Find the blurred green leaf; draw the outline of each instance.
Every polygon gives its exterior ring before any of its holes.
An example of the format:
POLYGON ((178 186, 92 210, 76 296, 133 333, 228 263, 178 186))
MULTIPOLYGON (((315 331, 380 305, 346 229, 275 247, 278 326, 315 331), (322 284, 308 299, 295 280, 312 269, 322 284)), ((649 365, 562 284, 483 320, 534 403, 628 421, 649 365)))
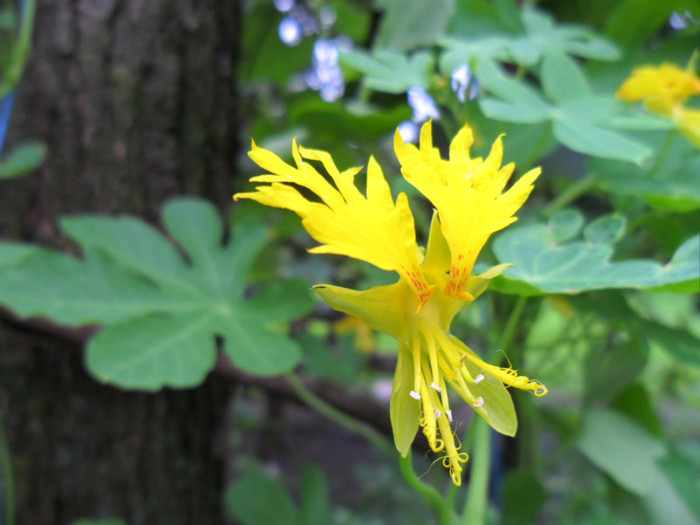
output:
POLYGON ((20 264, 33 255, 41 252, 41 249, 33 245, 8 241, 0 241, 0 270, 20 264))
POLYGON ((664 265, 654 261, 641 259, 616 262, 611 261, 614 249, 607 243, 621 235, 622 221, 613 216, 591 226, 586 236, 594 238, 595 243, 573 240, 563 243, 557 241, 551 225, 539 224, 511 228, 498 236, 494 243, 493 248, 499 262, 515 264, 493 281, 491 285, 502 292, 526 295, 535 295, 547 293, 562 293, 573 294, 588 290, 611 288, 644 288, 658 290, 670 289, 679 292, 694 292, 700 285, 700 268, 697 263, 700 256, 700 235, 689 239, 679 247, 670 262, 664 265))
POLYGON ((286 489, 280 481, 265 474, 258 468, 251 467, 243 472, 235 482, 227 487, 224 494, 224 500, 228 513, 245 525, 288 525, 298 523, 299 512, 286 489))
POLYGON ((543 58, 541 72, 541 80, 543 90, 549 99, 555 102, 560 103, 587 97, 590 93, 590 88, 584 73, 574 60, 559 50, 548 50, 543 58))
POLYGON ((579 449, 588 459, 623 487, 633 493, 644 495, 652 490, 657 479, 661 474, 655 462, 666 454, 662 444, 639 425, 619 413, 605 409, 593 409, 584 413, 582 432, 578 442, 579 449))
POLYGON ((298 340, 304 354, 304 362, 309 372, 315 376, 349 385, 355 381, 365 359, 363 355, 354 349, 352 336, 341 337, 338 344, 330 348, 328 342, 308 334, 301 334, 298 340))
POLYGON ((370 54, 359 50, 341 51, 340 55, 341 63, 346 66, 361 72, 364 76, 363 81, 367 87, 378 91, 397 94, 402 93, 414 86, 429 87, 430 83, 430 75, 434 65, 434 59, 430 53, 423 51, 416 52, 410 57, 402 53, 385 49, 379 49, 370 54))
POLYGON ((700 340, 688 331, 663 325, 656 321, 640 317, 635 311, 631 309, 621 292, 609 291, 598 297, 592 298, 584 295, 569 297, 568 301, 575 305, 578 310, 588 312, 617 323, 631 334, 636 334, 643 338, 650 343, 654 343, 678 361, 689 365, 700 366, 700 352, 696 349, 700 348, 700 340))
POLYGON ((632 333, 629 341, 609 347, 595 346, 587 353, 585 364, 585 398, 589 404, 608 401, 635 381, 646 365, 648 352, 648 348, 644 340, 632 333))
POLYGON ((512 470, 507 472, 503 486, 503 498, 504 502, 503 525, 522 525, 535 522, 536 514, 546 501, 548 494, 540 479, 534 473, 523 470, 512 470))
POLYGON ((299 525, 326 525, 332 522, 330 510, 329 492, 326 478, 322 470, 317 465, 307 465, 302 472, 301 487, 301 509, 299 521, 299 525))
POLYGON ((584 217, 577 209, 569 208, 558 212, 551 217, 549 221, 549 228, 554 242, 559 243, 567 241, 572 239, 578 235, 584 223, 584 217))
POLYGON ((663 424, 655 412, 646 388, 639 383, 635 383, 628 386, 617 395, 611 403, 611 407, 631 418, 632 420, 641 425, 655 436, 663 439, 664 433, 664 429, 663 424))
POLYGON ((278 26, 284 17, 274 7, 271 2, 255 2, 250 4, 253 8, 247 15, 242 26, 243 32, 242 52, 237 65, 241 73, 242 80, 253 83, 258 82, 273 82, 280 86, 285 86, 293 74, 301 72, 310 66, 314 40, 310 38, 304 38, 298 45, 289 47, 279 39, 278 26))
POLYGON ((611 245, 618 241, 626 230, 626 221, 624 217, 615 213, 606 215, 602 216, 596 219, 586 226, 583 232, 583 235, 588 244, 595 245, 611 245))
POLYGON ((543 62, 543 79, 547 94, 558 102, 554 104, 547 101, 531 86, 503 73, 499 67, 491 61, 478 62, 477 73, 487 92, 500 98, 485 96, 479 99, 480 108, 487 117, 507 122, 526 123, 551 122, 554 135, 562 144, 575 151, 600 157, 638 163, 650 156, 653 150, 643 143, 630 138, 622 132, 611 129, 621 124, 626 129, 642 129, 648 127, 648 119, 625 114, 627 108, 611 96, 606 97, 589 94, 584 77, 574 80, 578 74, 566 74, 573 79, 563 82, 557 69, 558 62, 566 62, 572 70, 577 68, 562 52, 557 52, 543 62))
POLYGON ((676 493, 683 501, 696 520, 700 521, 700 500, 697 495, 700 494, 700 477, 697 472, 700 472, 700 464, 696 463, 690 458, 682 454, 679 450, 672 448, 667 456, 659 460, 658 463, 664 474, 670 482, 676 493))
POLYGON ((237 367, 254 374, 271 375, 288 371, 297 364, 301 356, 298 346, 283 334, 270 329, 272 324, 288 321, 309 311, 314 304, 307 286, 299 281, 277 283, 244 300, 247 273, 267 239, 266 229, 262 226, 242 224, 234 229, 233 241, 222 247, 223 229, 218 213, 209 203, 194 199, 181 199, 167 204, 163 210, 164 222, 186 256, 187 262, 174 246, 149 225, 135 218, 78 217, 62 220, 63 229, 83 248, 83 260, 44 250, 28 259, 24 263, 0 273, 0 302, 24 317, 41 316, 72 326, 94 323, 107 325, 88 345, 86 360, 88 368, 100 379, 123 387, 156 390, 165 385, 184 387, 199 384, 215 362, 215 335, 223 336, 225 352, 237 367))
MULTIPOLYGON (((651 160, 650 165, 637 165, 601 159, 591 159, 591 172, 601 188, 616 195, 640 197, 656 209, 682 213, 686 213, 700 208, 700 151, 682 138, 677 138, 672 143, 667 155, 661 159, 657 156, 651 160)), ((668 132, 649 133, 647 141, 649 145, 658 144, 668 132)))
POLYGON ((12 178, 21 176, 30 172, 39 166, 43 161, 46 156, 47 150, 46 146, 42 143, 26 143, 17 147, 0 161, 0 178, 12 178))
POLYGON ((377 47, 399 50, 409 50, 422 45, 430 45, 443 35, 453 13, 454 5, 454 0, 415 0, 408 2, 401 0, 376 0, 376 6, 385 11, 376 38, 377 47))
POLYGON ((562 144, 575 151, 593 156, 636 162, 640 162, 651 154, 652 150, 616 131, 612 131, 594 123, 582 121, 576 116, 567 113, 555 114, 553 121, 553 132, 555 136, 562 144))

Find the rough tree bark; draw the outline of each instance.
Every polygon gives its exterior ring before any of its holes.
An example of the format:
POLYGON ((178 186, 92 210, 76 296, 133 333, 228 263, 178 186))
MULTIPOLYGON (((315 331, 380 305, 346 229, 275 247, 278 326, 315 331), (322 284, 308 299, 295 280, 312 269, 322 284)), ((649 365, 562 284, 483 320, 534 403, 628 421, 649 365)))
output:
MULTIPOLYGON (((24 239, 63 247, 57 223, 59 216, 78 212, 133 213, 155 221, 162 201, 173 195, 198 194, 214 200, 222 209, 230 202, 237 145, 236 130, 235 64, 239 37, 240 5, 236 0, 39 0, 32 59, 20 88, 10 131, 15 140, 37 138, 49 146, 49 157, 38 173, 22 180, 2 182, 0 189, 0 235, 5 238, 24 239)), ((5 324, 0 327, 0 416, 9 436, 16 481, 18 523, 64 525, 80 517, 122 516, 130 524, 220 524, 222 471, 215 447, 230 386, 212 378, 196 390, 153 394, 127 393, 100 385, 85 373, 79 354, 67 343, 5 324)))

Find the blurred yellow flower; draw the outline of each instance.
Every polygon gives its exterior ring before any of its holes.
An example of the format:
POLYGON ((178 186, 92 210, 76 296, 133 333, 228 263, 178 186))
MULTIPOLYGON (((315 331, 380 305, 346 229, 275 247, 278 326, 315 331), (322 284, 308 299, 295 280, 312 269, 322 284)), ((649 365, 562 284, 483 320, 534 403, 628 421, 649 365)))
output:
POLYGON ((333 328, 336 333, 340 335, 346 334, 350 334, 354 335, 354 348, 366 353, 373 353, 376 349, 376 344, 372 328, 364 321, 357 317, 351 316, 347 316, 333 324, 333 328))
POLYGON ((700 79, 695 71, 697 52, 689 62, 685 70, 673 64, 664 63, 659 66, 645 66, 635 69, 629 77, 618 90, 616 94, 617 98, 630 102, 642 102, 649 111, 657 115, 671 119, 677 123, 679 129, 691 143, 700 148, 700 110, 686 109, 685 105, 690 97, 700 94, 700 79))
POLYGON ((369 159, 366 197, 356 187, 353 179, 360 167, 340 172, 327 152, 293 146, 294 167, 287 164, 271 152, 253 145, 249 157, 270 173, 250 179, 260 184, 254 191, 236 194, 233 199, 253 199, 265 205, 289 209, 301 216, 304 227, 321 245, 310 250, 314 253, 337 253, 369 262, 382 269, 396 271, 400 277, 396 284, 359 291, 323 284, 314 288, 333 308, 364 320, 370 327, 391 334, 400 342, 391 403, 391 419, 396 447, 405 457, 420 425, 433 451, 444 454, 443 465, 449 469, 454 484, 461 485, 462 464, 468 460, 451 428, 453 418, 447 388, 448 384, 499 432, 514 436, 518 425, 508 387, 522 388, 540 396, 548 391, 541 383, 519 375, 515 370, 485 363, 476 353, 449 333, 453 317, 486 290, 490 281, 509 265, 495 266, 480 275, 472 275, 475 260, 491 234, 516 221, 514 214, 528 198, 541 169, 530 170, 504 192, 505 186, 515 167, 511 164, 501 167, 503 150, 500 136, 495 142, 487 159, 469 157, 474 135, 466 125, 453 140, 446 160, 432 144, 432 122, 425 123, 421 131, 420 147, 404 143, 397 131, 394 145, 405 179, 419 189, 436 207, 426 251, 417 246, 413 218, 406 195, 402 192, 395 201, 379 166, 373 158, 369 159), (309 161, 321 162, 333 184, 320 174, 309 161), (316 195, 317 200, 308 199, 308 191, 316 195), (308 190, 305 196, 293 186, 308 190))
POLYGON ((616 96, 622 100, 630 102, 643 102, 646 108, 652 112, 661 116, 672 117, 675 110, 686 103, 689 97, 700 94, 700 80, 694 70, 694 60, 688 66, 684 71, 674 64, 664 63, 660 66, 646 66, 635 69, 632 74, 617 91, 616 96))

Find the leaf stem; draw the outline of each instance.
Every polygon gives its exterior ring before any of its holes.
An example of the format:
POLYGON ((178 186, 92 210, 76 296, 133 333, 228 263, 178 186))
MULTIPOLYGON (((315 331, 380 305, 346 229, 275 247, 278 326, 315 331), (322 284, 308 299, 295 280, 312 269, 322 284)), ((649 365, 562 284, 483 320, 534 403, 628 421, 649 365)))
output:
POLYGON ((334 407, 319 397, 306 387, 302 381, 293 373, 285 374, 285 378, 294 391, 302 401, 322 415, 357 434, 363 437, 384 454, 393 458, 395 452, 394 448, 383 435, 369 426, 359 421, 334 407))
POLYGON ((439 492, 433 487, 420 480, 416 474, 413 467, 411 449, 405 457, 400 457, 399 464, 401 472, 408 485, 421 495, 425 501, 433 507, 437 513, 440 525, 449 525, 453 523, 453 519, 450 508, 446 504, 445 500, 439 492))
POLYGON ((0 88, 0 99, 4 98, 14 87, 21 77, 27 60, 31 51, 31 43, 36 7, 36 0, 27 0, 23 10, 20 14, 21 19, 19 35, 17 40, 12 46, 10 53, 9 62, 6 66, 0 88))
POLYGON ((570 203, 593 187, 596 182, 595 178, 591 174, 587 175, 570 186, 547 205, 541 213, 543 217, 548 218, 556 212, 570 203))
MULTIPOLYGON (((396 456, 396 451, 386 438, 372 428, 337 409, 323 400, 306 387, 303 382, 293 373, 284 375, 287 381, 299 398, 312 408, 329 419, 365 438, 384 454, 392 458, 396 456)), ((421 481, 417 476, 413 468, 411 453, 410 450, 405 458, 400 456, 399 467, 402 474, 407 483, 422 496, 427 503, 435 509, 440 525, 452 525, 451 509, 446 505, 441 494, 433 487, 421 481)))
POLYGON ((657 174, 658 170, 662 167, 664 163, 671 151, 671 147, 678 133, 676 129, 671 129, 667 134, 656 158, 653 164, 649 169, 648 173, 649 177, 653 178, 657 174))

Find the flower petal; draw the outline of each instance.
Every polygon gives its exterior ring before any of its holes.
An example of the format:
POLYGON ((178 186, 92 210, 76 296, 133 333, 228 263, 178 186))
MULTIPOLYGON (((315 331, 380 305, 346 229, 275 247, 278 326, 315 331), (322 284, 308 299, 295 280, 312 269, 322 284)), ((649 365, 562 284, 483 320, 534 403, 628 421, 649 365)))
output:
POLYGON ((471 130, 466 126, 451 143, 449 161, 441 158, 438 150, 432 146, 431 122, 422 127, 420 149, 410 144, 405 144, 399 134, 395 136, 395 150, 402 167, 403 176, 427 197, 437 209, 443 234, 449 246, 451 258, 450 277, 446 290, 447 294, 463 300, 469 299, 466 288, 477 257, 490 235, 515 221, 513 215, 526 200, 533 188, 532 184, 540 173, 539 168, 526 173, 507 192, 501 193, 514 169, 512 163, 501 168, 503 150, 501 137, 496 140, 487 159, 470 159, 469 150, 472 143, 471 130))
POLYGON ((387 183, 376 160, 369 158, 367 198, 354 185, 354 177, 359 167, 340 172, 327 152, 298 147, 295 140, 293 150, 296 167, 288 165, 273 153, 257 146, 253 141, 250 157, 271 174, 254 177, 251 181, 269 184, 256 187, 256 192, 238 193, 233 199, 249 198, 267 205, 289 209, 301 216, 304 227, 321 245, 309 250, 313 253, 333 253, 366 261, 384 270, 397 271, 412 289, 419 300, 417 309, 421 308, 431 295, 435 287, 428 284, 420 270, 413 217, 405 194, 400 194, 394 203, 387 183), (306 159, 321 162, 335 184, 330 184, 306 159), (288 184, 298 185, 314 193, 322 202, 311 201, 288 184))

